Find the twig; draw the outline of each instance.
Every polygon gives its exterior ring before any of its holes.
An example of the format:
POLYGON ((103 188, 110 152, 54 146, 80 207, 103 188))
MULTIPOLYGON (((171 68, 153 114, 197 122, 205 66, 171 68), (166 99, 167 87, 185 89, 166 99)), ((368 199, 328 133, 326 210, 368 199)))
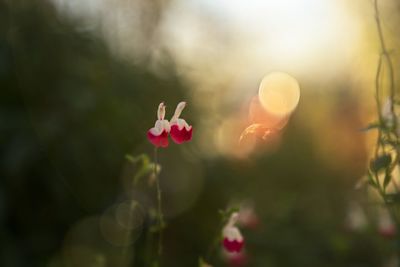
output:
POLYGON ((157 152, 157 148, 155 148, 154 151, 154 175, 156 183, 157 197, 157 206, 158 208, 157 213, 159 230, 158 249, 158 254, 160 258, 163 250, 162 245, 162 234, 164 226, 164 221, 161 204, 162 196, 159 179, 157 169, 158 161, 157 152))

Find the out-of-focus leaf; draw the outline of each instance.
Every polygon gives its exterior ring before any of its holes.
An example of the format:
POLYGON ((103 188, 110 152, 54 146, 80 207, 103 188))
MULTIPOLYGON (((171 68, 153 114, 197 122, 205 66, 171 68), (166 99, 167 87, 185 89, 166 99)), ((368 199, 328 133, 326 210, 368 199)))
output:
POLYGON ((139 179, 145 176, 150 175, 153 170, 153 164, 148 164, 146 165, 142 165, 142 167, 138 170, 134 176, 133 180, 133 184, 135 184, 136 185, 139 181, 139 179))
POLYGON ((375 123, 371 123, 369 124, 365 127, 361 129, 360 130, 364 132, 374 129, 378 129, 382 127, 380 126, 379 122, 373 122, 375 123))
POLYGON ((147 165, 145 164, 149 164, 150 160, 149 156, 145 154, 141 154, 135 157, 131 155, 127 154, 126 156, 125 154, 125 158, 129 161, 133 163, 137 163, 141 161, 142 161, 142 164, 147 165))
POLYGON ((208 264, 204 259, 200 257, 199 260, 199 267, 210 267, 212 266, 208 264))
POLYGON ((220 210, 218 211, 221 217, 221 221, 224 223, 229 220, 230 216, 235 212, 239 212, 239 208, 237 207, 229 207, 228 209, 224 210, 220 210))
POLYGON ((378 188, 378 185, 374 179, 372 174, 371 174, 369 171, 367 175, 368 181, 368 182, 372 187, 377 188, 378 188))
POLYGON ((157 210, 154 208, 150 208, 148 211, 149 219, 152 221, 157 219, 157 210))
MULTIPOLYGON (((161 165, 157 164, 156 169, 154 169, 155 167, 155 163, 151 162, 149 156, 145 154, 141 154, 135 157, 132 157, 134 156, 127 154, 129 155, 125 155, 125 158, 130 162, 134 164, 138 164, 139 163, 141 164, 139 168, 136 172, 133 178, 133 184, 136 185, 142 177, 153 175, 151 174, 155 172, 159 174, 161 170, 161 165)), ((150 177, 149 184, 152 185, 153 183, 154 177, 150 177)))
POLYGON ((390 145, 394 147, 395 148, 396 148, 400 145, 399 144, 397 141, 393 140, 383 140, 382 143, 386 145, 390 145))
POLYGON ((385 190, 387 186, 390 182, 392 177, 389 173, 388 173, 386 173, 385 176, 383 186, 385 190))
POLYGON ((386 168, 390 165, 391 161, 391 156, 388 154, 383 154, 376 158, 371 160, 370 165, 371 172, 372 171, 376 173, 386 168))
POLYGON ((393 204, 400 203, 400 193, 393 193, 391 194, 386 194, 386 199, 389 203, 393 204))
POLYGON ((160 226, 157 222, 157 224, 151 226, 149 230, 151 231, 149 232, 156 233, 162 231, 165 227, 166 229, 166 223, 164 223, 161 225, 160 226))

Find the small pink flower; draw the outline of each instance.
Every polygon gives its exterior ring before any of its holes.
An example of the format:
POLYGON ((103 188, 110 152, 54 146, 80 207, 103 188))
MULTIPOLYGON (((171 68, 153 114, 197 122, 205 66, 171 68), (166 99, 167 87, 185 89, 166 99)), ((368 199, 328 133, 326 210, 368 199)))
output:
POLYGON ((254 206, 249 202, 244 202, 240 207, 239 213, 238 224, 239 225, 246 228, 255 229, 260 225, 260 220, 254 209, 254 206))
POLYGON ((179 118, 182 112, 186 105, 186 102, 180 102, 177 106, 174 114, 170 121, 170 126, 171 130, 170 132, 172 140, 176 143, 179 144, 189 141, 192 139, 192 126, 188 125, 188 123, 183 119, 179 118))
POLYGON ((378 224, 378 231, 383 237, 387 238, 391 238, 395 237, 396 233, 396 227, 388 211, 384 209, 381 209, 379 213, 378 224))
POLYGON ((239 253, 242 249, 244 245, 244 239, 240 231, 235 225, 237 223, 239 215, 238 213, 232 213, 232 214, 228 222, 225 226, 222 231, 223 235, 223 245, 228 252, 235 252, 239 253))
POLYGON ((234 267, 242 267, 247 265, 249 261, 248 257, 244 250, 242 250, 242 251, 238 253, 226 252, 223 255, 225 260, 228 264, 229 266, 234 267))
POLYGON ((148 140, 156 147, 167 147, 168 145, 168 135, 170 131, 170 124, 167 120, 163 119, 165 118, 165 106, 163 102, 161 102, 158 107, 158 110, 157 115, 158 119, 155 123, 154 127, 148 130, 147 135, 148 140))

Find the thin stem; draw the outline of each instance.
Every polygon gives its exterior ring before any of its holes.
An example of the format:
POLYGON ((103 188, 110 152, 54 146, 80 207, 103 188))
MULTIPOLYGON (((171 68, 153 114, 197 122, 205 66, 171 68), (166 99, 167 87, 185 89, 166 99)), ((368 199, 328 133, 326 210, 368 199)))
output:
POLYGON ((162 234, 164 226, 164 220, 163 216, 161 202, 162 204, 162 196, 159 179, 157 170, 158 162, 157 151, 157 147, 155 147, 154 152, 154 175, 156 183, 157 197, 157 205, 158 209, 157 212, 159 231, 158 250, 158 255, 161 256, 162 252, 162 234))
POLYGON ((218 232, 213 240, 213 242, 211 243, 206 255, 206 260, 212 261, 212 260, 214 253, 218 247, 218 245, 221 241, 221 237, 220 230, 218 230, 218 232))
POLYGON ((377 27, 379 38, 380 43, 382 51, 386 51, 386 47, 383 35, 383 31, 382 30, 380 16, 378 4, 378 0, 375 0, 374 3, 375 15, 375 19, 377 27))
MULTIPOLYGON (((381 106, 379 92, 380 84, 379 80, 381 72, 382 66, 382 56, 380 56, 378 62, 378 63, 375 80, 375 95, 377 111, 380 124, 381 125, 385 124, 384 123, 384 121, 381 110, 381 106)), ((376 148, 375 149, 375 157, 377 157, 379 152, 379 149, 381 144, 382 132, 380 129, 378 132, 376 148)))
POLYGON ((397 218, 398 217, 394 215, 396 214, 390 209, 390 205, 391 206, 386 197, 385 189, 380 185, 379 180, 378 174, 375 174, 375 179, 378 186, 378 191, 385 204, 385 205, 388 209, 392 216, 397 226, 398 225, 399 225, 397 218))
POLYGON ((144 262, 149 266, 151 265, 152 249, 153 238, 153 234, 151 231, 147 231, 145 239, 145 245, 144 262))
POLYGON ((221 232, 224 227, 228 221, 231 214, 230 212, 225 212, 220 222, 218 229, 214 238, 207 251, 206 258, 207 261, 208 259, 210 263, 211 262, 214 255, 218 248, 218 244, 221 242, 223 237, 222 236, 221 232))
POLYGON ((397 247, 399 246, 400 234, 399 230, 400 228, 400 222, 396 214, 396 211, 392 204, 388 202, 387 197, 386 199, 386 194, 384 190, 380 185, 379 183, 378 174, 375 174, 375 178, 378 186, 378 191, 380 195, 384 202, 385 206, 387 209, 396 226, 396 233, 397 237, 396 242, 397 240, 395 251, 396 251, 397 259, 397 263, 399 267, 400 267, 400 249, 397 247))
MULTIPOLYGON (((380 91, 381 87, 380 78, 383 78, 382 73, 382 66, 384 60, 388 69, 388 72, 390 84, 389 88, 390 110, 392 122, 392 125, 389 125, 391 129, 387 136, 390 140, 390 132, 394 135, 397 144, 399 137, 397 131, 398 124, 394 106, 395 92, 395 84, 393 64, 385 43, 381 22, 378 4, 378 0, 374 0, 375 20, 376 22, 378 35, 381 48, 381 53, 379 59, 376 75, 375 85, 376 87, 376 99, 379 117, 380 125, 384 125, 386 128, 386 123, 382 117, 381 108, 380 91)), ((400 222, 396 212, 396 207, 393 206, 393 203, 389 203, 385 189, 385 188, 380 185, 377 172, 375 174, 375 179, 378 186, 378 190, 381 197, 392 218, 396 225, 397 233, 397 242, 400 240, 400 222)), ((395 151, 395 159, 391 166, 386 167, 386 175, 390 175, 397 164, 400 152, 398 147, 396 144, 395 151)), ((377 158, 380 148, 384 150, 384 145, 381 141, 383 134, 382 129, 379 129, 377 144, 375 155, 377 158)), ((396 243, 396 248, 397 257, 398 263, 396 264, 400 267, 400 250, 397 246, 400 244, 396 243)), ((397 192, 399 190, 396 182, 392 180, 397 192)))
MULTIPOLYGON (((386 61, 389 72, 389 80, 390 82, 389 93, 391 101, 390 106, 390 110, 393 117, 393 124, 394 132, 393 132, 397 139, 397 122, 394 110, 395 88, 394 70, 392 61, 388 51, 386 47, 385 39, 384 38, 383 31, 381 23, 380 15, 379 11, 378 0, 375 0, 374 3, 375 15, 375 19, 377 27, 378 35, 380 43, 381 48, 381 52, 380 61, 382 61, 382 57, 386 61)), ((377 78, 375 83, 379 83, 377 78)), ((378 74, 376 75, 380 75, 380 70, 378 74)))

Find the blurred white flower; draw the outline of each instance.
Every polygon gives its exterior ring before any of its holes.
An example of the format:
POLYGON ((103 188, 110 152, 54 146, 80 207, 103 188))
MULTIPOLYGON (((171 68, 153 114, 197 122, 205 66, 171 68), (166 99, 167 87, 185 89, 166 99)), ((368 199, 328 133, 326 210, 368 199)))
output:
POLYGON ((351 202, 348 208, 345 222, 346 228, 352 231, 359 231, 364 229, 367 225, 367 219, 365 214, 362 208, 359 204, 355 202, 351 202))

